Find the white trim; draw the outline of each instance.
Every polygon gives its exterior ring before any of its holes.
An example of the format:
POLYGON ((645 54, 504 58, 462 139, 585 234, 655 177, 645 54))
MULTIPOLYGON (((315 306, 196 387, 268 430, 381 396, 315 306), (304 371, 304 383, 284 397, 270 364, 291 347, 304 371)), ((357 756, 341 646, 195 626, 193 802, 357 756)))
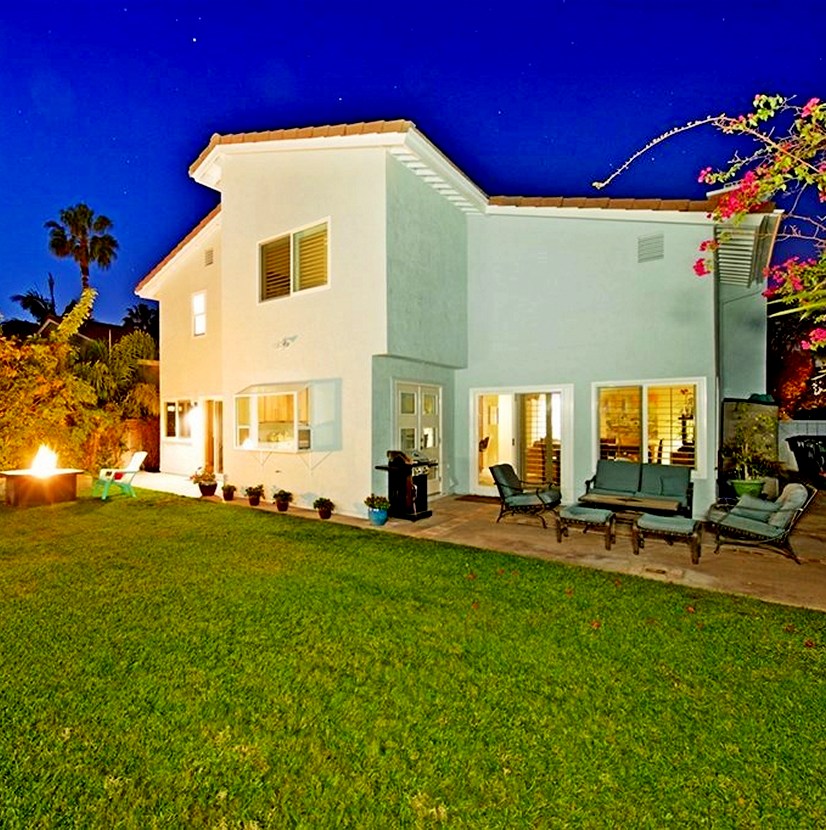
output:
POLYGON ((206 336, 208 330, 207 326, 208 322, 207 311, 207 293, 206 289, 195 291, 191 293, 191 312, 192 316, 191 321, 192 325, 191 332, 192 337, 199 338, 206 336), (196 308, 196 298, 203 298, 203 308, 200 312, 196 308), (202 332, 198 330, 198 320, 202 320, 203 328, 202 332))
POLYGON ((332 258, 332 217, 328 216, 276 234, 264 240, 258 242, 257 248, 256 275, 256 298, 258 306, 268 304, 275 300, 284 300, 306 295, 310 295, 329 290, 332 282, 331 262, 332 258), (327 235, 327 280, 325 284, 316 287, 296 290, 294 286, 295 236, 302 232, 325 224, 327 235), (262 264, 261 259, 263 247, 285 237, 290 237, 290 294, 263 299, 261 282, 262 274, 262 264))
MULTIPOLYGON (((678 386, 682 384, 694 384, 696 389, 695 410, 695 460, 696 468, 692 470, 691 476, 693 480, 706 480, 709 475, 708 464, 709 432, 707 404, 707 378, 703 376, 695 377, 678 377, 600 381, 591 382, 591 447, 592 461, 591 468, 595 471, 599 457, 599 430, 598 393, 599 389, 638 386, 644 389, 653 386, 678 386)), ((647 423, 647 396, 643 395, 642 403, 643 413, 643 423, 647 423)))
POLYGON ((560 481, 563 502, 575 501, 577 495, 574 478, 575 471, 574 458, 575 425, 574 414, 575 385, 571 383, 561 384, 534 384, 527 386, 490 386, 470 388, 468 404, 469 409, 468 450, 469 467, 468 472, 469 489, 471 493, 482 495, 496 495, 495 488, 484 488, 477 484, 476 464, 478 448, 477 399, 479 395, 511 395, 535 393, 561 393, 562 406, 561 411, 561 431, 560 441, 563 448, 561 460, 560 481))
POLYGON ((195 253, 198 247, 203 245, 205 235, 215 231, 220 231, 222 214, 220 211, 176 252, 159 269, 148 282, 141 286, 140 291, 136 290, 136 295, 144 299, 158 300, 157 295, 162 288, 171 270, 176 268, 179 261, 186 256, 195 253))

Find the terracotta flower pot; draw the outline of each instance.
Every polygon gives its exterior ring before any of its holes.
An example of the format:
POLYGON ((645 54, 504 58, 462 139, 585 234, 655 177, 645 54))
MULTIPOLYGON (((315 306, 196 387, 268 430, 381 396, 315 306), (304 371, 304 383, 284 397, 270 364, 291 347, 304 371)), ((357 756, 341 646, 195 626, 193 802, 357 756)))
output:
POLYGON ((277 510, 281 512, 286 512, 289 507, 289 501, 281 501, 277 500, 276 503, 277 510))

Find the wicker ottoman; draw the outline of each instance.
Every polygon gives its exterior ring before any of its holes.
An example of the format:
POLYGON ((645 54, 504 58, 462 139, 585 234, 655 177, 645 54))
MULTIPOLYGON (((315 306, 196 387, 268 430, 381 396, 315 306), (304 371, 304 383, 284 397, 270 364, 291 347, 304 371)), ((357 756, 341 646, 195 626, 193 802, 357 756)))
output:
POLYGON ((556 514, 557 541, 561 543, 563 535, 567 536, 569 526, 583 526, 583 533, 598 527, 604 534, 605 549, 610 551, 612 543, 615 539, 614 522, 614 514, 611 510, 585 507, 578 505, 570 505, 559 508, 556 514))
POLYGON ((679 541, 687 543, 690 548, 692 564, 699 564, 702 540, 702 523, 686 517, 659 516, 647 514, 642 514, 636 521, 632 529, 632 544, 633 552, 636 556, 644 545, 646 537, 663 539, 669 544, 679 541))

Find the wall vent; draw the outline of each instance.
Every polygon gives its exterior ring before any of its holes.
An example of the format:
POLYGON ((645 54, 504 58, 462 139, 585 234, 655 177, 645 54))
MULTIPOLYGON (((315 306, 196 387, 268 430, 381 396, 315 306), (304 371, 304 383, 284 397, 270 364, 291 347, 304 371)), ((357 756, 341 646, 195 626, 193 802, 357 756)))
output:
POLYGON ((641 263, 664 259, 664 236, 661 232, 656 234, 642 236, 638 238, 638 262, 641 263))
POLYGON ((204 265, 209 266, 213 264, 214 258, 214 248, 207 248, 204 252, 204 265))

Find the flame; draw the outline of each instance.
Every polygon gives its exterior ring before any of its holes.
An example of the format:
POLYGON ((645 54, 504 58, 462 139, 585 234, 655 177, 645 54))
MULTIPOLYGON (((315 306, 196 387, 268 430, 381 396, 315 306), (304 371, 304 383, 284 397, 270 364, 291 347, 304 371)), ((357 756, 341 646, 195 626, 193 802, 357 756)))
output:
POLYGON ((41 445, 31 465, 31 471, 35 476, 43 478, 50 476, 56 470, 57 464, 57 454, 44 445, 41 445))

